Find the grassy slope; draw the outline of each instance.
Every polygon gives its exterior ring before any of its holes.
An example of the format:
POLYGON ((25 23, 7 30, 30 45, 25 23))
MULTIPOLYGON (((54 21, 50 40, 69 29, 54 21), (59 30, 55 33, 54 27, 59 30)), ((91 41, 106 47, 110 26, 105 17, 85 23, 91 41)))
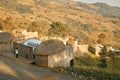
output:
POLYGON ((120 58, 116 58, 114 64, 113 62, 110 58, 107 62, 107 65, 109 65, 105 68, 99 68, 98 65, 100 63, 99 60, 100 60, 97 56, 97 58, 93 55, 88 55, 90 56, 83 57, 79 56, 75 57, 75 66, 72 68, 60 68, 54 69, 57 71, 63 73, 70 74, 77 78, 79 80, 119 80, 120 78, 120 58))
MULTIPOLYGON (((17 27, 19 27, 18 25, 20 25, 24 27, 25 26, 20 24, 24 22, 28 24, 33 21, 45 21, 49 24, 51 24, 53 20, 54 21, 60 21, 68 25, 70 29, 69 33, 73 36, 77 36, 81 41, 81 42, 85 42, 89 40, 90 42, 89 43, 92 41, 96 41, 97 40, 97 36, 101 33, 103 33, 107 35, 107 40, 109 40, 108 44, 109 43, 115 44, 115 37, 113 31, 120 30, 120 20, 119 20, 115 18, 106 18, 99 14, 96 14, 94 11, 88 10, 80 6, 76 5, 73 5, 77 3, 69 3, 71 4, 56 2, 52 2, 45 4, 44 2, 42 6, 40 2, 36 4, 34 1, 40 1, 38 0, 16 0, 13 2, 14 1, 9 0, 5 0, 5 1, 10 3, 5 3, 7 4, 11 4, 6 7, 12 5, 13 7, 12 11, 7 10, 10 8, 2 7, 1 6, 0 13, 1 13, 0 18, 12 17, 15 24, 18 24, 17 27), (83 27, 82 28, 80 23, 85 24, 87 24, 92 25, 89 28, 83 27), (18 5, 18 3, 20 8, 14 9, 14 6, 18 5), (28 8, 29 8, 28 13, 27 12, 23 12, 28 8), (31 14, 31 9, 34 12, 32 13, 31 14), (8 2, 10 1, 12 2, 8 2), (86 40, 87 38, 88 40, 86 40), (24 6, 21 6, 22 5, 24 6), (22 12, 24 13, 21 13, 22 12), (112 37, 109 37, 110 36, 112 37)), ((96 10, 99 8, 93 5, 89 5, 85 4, 86 5, 81 5, 84 6, 88 5, 87 6, 95 9, 96 10)), ((3 4, 3 0, 1 4, 3 4)), ((83 4, 82 2, 81 4, 83 4)))
POLYGON ((75 60, 75 67, 86 68, 91 69, 100 70, 105 72, 114 73, 112 72, 117 73, 119 73, 120 75, 120 58, 115 59, 115 61, 114 63, 112 59, 109 59, 107 62, 107 66, 108 64, 107 68, 98 68, 98 64, 100 63, 99 59, 100 60, 99 58, 95 58, 94 56, 94 58, 90 56, 86 57, 78 57, 80 58, 76 57, 75 60))

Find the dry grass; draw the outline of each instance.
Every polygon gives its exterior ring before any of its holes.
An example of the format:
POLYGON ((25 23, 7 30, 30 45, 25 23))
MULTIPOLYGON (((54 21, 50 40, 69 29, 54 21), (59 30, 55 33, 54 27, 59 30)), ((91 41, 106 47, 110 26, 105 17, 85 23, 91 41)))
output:
MULTIPOLYGON (((12 17, 13 19, 13 21, 16 27, 20 27, 17 25, 20 25, 24 27, 26 25, 21 25, 20 23, 28 22, 28 24, 32 22, 30 21, 39 21, 43 20, 48 22, 49 24, 53 22, 51 21, 61 21, 62 23, 66 23, 67 25, 67 21, 70 19, 77 22, 78 21, 82 22, 84 24, 88 24, 92 25, 92 30, 87 29, 89 30, 88 31, 84 30, 81 30, 80 28, 79 32, 82 31, 87 36, 89 36, 89 40, 97 40, 98 35, 101 33, 105 33, 107 35, 109 42, 115 44, 114 39, 115 38, 113 32, 113 31, 118 30, 120 30, 120 20, 119 20, 115 18, 106 18, 99 14, 97 14, 93 12, 91 12, 81 7, 80 7, 73 5, 72 6, 68 4, 64 4, 53 2, 52 2, 48 4, 43 6, 39 5, 35 5, 34 1, 32 0, 18 0, 18 3, 32 6, 33 14, 19 14, 18 12, 14 11, 15 12, 10 12, 5 9, 6 10, 0 10, 1 16, 0 14, 0 18, 6 19, 4 18, 8 17, 12 17), (114 24, 110 21, 112 20, 113 22, 115 21, 118 23, 114 24), (32 18, 34 19, 31 19, 32 18)), ((98 8, 92 5, 88 5, 91 7, 96 9, 98 8)), ((81 26, 74 25, 72 28, 76 27, 80 27, 81 26)), ((75 30, 77 29, 73 30, 73 33, 78 32, 75 30)), ((3 7, 2 9, 4 9, 3 7)), ((68 26, 70 26, 69 24, 68 26)), ((74 35, 76 35, 75 33, 74 35)), ((82 40, 82 37, 81 38, 82 40)))

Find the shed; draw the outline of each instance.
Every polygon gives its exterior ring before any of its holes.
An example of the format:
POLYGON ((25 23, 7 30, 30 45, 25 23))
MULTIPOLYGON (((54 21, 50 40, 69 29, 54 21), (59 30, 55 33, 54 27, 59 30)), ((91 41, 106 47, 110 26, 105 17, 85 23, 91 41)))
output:
POLYGON ((14 37, 11 33, 7 32, 0 32, 0 52, 4 52, 8 53, 13 51, 13 43, 14 37))
POLYGON ((23 46, 24 45, 32 48, 32 53, 34 59, 34 50, 39 44, 40 46, 41 41, 39 39, 35 38, 30 38, 28 39, 23 42, 23 46))
POLYGON ((67 53, 70 51, 66 51, 70 49, 67 49, 65 45, 64 45, 62 41, 55 39, 50 39, 52 40, 48 40, 43 42, 38 46, 35 48, 35 63, 40 66, 52 67, 50 68, 55 67, 69 67, 71 62, 73 62, 73 56, 72 58, 70 53, 67 53))
POLYGON ((34 50, 36 47, 37 46, 42 42, 40 41, 36 38, 31 38, 26 40, 22 43, 18 43, 14 42, 14 52, 15 54, 15 50, 17 47, 19 54, 19 56, 25 57, 30 59, 34 59, 34 50))

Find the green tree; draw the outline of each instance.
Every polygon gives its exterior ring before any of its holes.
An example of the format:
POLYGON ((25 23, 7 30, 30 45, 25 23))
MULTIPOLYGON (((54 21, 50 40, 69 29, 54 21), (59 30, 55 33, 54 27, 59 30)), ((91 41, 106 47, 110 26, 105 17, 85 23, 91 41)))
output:
POLYGON ((65 36, 67 33, 67 29, 65 25, 66 24, 64 24, 60 22, 52 22, 51 26, 50 24, 51 28, 49 30, 49 34, 52 35, 61 36, 65 36))
POLYGON ((13 27, 12 24, 12 19, 13 18, 9 17, 4 20, 4 26, 5 24, 4 28, 5 26, 5 31, 11 31, 9 30, 13 27))
POLYGON ((0 19, 0 29, 4 31, 10 31, 13 27, 12 23, 12 19, 13 18, 9 17, 4 20, 0 19))
POLYGON ((28 26, 27 30, 33 32, 33 31, 37 31, 38 32, 40 37, 46 35, 47 35, 49 26, 48 27, 48 23, 44 21, 40 21, 42 22, 33 22, 28 26))
POLYGON ((101 51, 100 54, 100 62, 99 67, 100 67, 104 68, 107 67, 107 62, 106 58, 108 51, 107 53, 107 48, 108 47, 104 46, 101 51))
POLYGON ((106 35, 104 34, 100 34, 98 37, 98 38, 97 42, 101 44, 105 44, 106 40, 106 35))
POLYGON ((39 31, 39 24, 37 22, 33 22, 28 26, 27 30, 32 32, 35 31, 39 31))

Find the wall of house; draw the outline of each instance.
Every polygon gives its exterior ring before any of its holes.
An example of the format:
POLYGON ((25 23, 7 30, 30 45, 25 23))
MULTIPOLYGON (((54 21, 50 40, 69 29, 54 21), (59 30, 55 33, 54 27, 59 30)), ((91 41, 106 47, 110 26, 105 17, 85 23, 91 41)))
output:
POLYGON ((48 58, 48 66, 51 67, 70 67, 70 60, 72 60, 73 59, 70 54, 66 52, 66 50, 63 51, 56 54, 49 55, 48 58))
POLYGON ((12 32, 15 34, 20 34, 25 36, 25 39, 34 38, 34 37, 38 38, 38 32, 37 31, 33 32, 27 32, 27 30, 22 29, 18 30, 20 29, 16 30, 16 29, 12 32))
POLYGON ((36 53, 35 58, 35 63, 40 66, 48 67, 48 56, 42 55, 37 55, 36 53))
POLYGON ((27 32, 27 30, 25 30, 21 33, 24 35, 25 35, 25 39, 34 38, 34 37, 38 38, 38 32, 37 31, 33 32, 27 32))
POLYGON ((3 43, 0 43, 0 52, 11 53, 13 49, 12 42, 7 42, 3 43))
POLYGON ((88 50, 93 54, 97 56, 101 56, 98 54, 101 52, 101 48, 99 48, 103 46, 96 44, 98 45, 93 46, 89 46, 88 50))
POLYGON ((76 40, 75 42, 74 40, 73 47, 73 51, 76 52, 78 51, 78 47, 77 49, 78 45, 78 40, 76 40))
POLYGON ((88 53, 88 45, 78 45, 77 48, 77 50, 81 53, 88 53))
POLYGON ((28 46, 26 46, 22 44, 14 42, 13 44, 14 48, 14 53, 15 55, 15 50, 17 47, 18 51, 19 56, 25 57, 26 58, 33 59, 33 48, 28 46))
POLYGON ((14 42, 21 43, 25 40, 25 36, 23 35, 16 35, 14 34, 15 37, 14 42))
POLYGON ((47 66, 52 68, 55 67, 70 67, 70 61, 73 60, 74 60, 74 56, 73 49, 71 46, 67 45, 65 49, 63 51, 55 53, 50 54, 47 56, 43 56, 39 54, 35 54, 35 61, 37 65, 42 66, 47 66))

